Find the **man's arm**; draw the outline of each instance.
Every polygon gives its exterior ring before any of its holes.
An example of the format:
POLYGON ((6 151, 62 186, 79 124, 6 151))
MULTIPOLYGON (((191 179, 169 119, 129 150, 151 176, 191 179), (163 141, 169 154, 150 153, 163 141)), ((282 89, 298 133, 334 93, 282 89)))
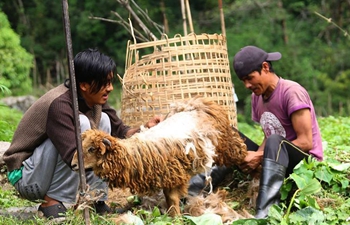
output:
POLYGON ((296 133, 297 137, 296 139, 292 141, 292 143, 300 148, 304 151, 307 152, 312 149, 313 145, 312 134, 312 123, 310 109, 306 108, 305 109, 301 109, 296 111, 291 114, 291 119, 293 127, 296 133))

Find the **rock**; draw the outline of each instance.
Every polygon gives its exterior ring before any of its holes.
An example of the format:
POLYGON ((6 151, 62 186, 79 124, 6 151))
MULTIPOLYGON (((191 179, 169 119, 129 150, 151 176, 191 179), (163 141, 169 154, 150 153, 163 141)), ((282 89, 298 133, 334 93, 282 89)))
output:
POLYGON ((3 155, 5 151, 9 148, 10 144, 10 142, 6 142, 0 141, 0 168, 5 164, 3 160, 3 155))
POLYGON ((20 207, 14 207, 6 209, 1 209, 0 212, 0 216, 10 217, 11 216, 17 218, 15 219, 24 220, 30 220, 28 219, 34 220, 38 216, 37 209, 39 204, 38 204, 34 206, 20 207))
POLYGON ((19 96, 15 97, 11 96, 10 97, 2 98, 0 101, 11 108, 19 110, 23 112, 24 113, 37 99, 33 96, 29 95, 27 96, 19 96))

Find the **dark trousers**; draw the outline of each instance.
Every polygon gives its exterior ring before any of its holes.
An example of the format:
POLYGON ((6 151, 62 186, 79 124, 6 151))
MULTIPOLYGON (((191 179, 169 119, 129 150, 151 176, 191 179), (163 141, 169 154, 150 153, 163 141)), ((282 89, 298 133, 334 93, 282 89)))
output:
MULTIPOLYGON (((287 177, 292 173, 294 168, 299 162, 305 158, 308 158, 309 154, 304 152, 297 146, 293 144, 289 141, 279 135, 273 134, 267 138, 265 145, 263 157, 271 159, 277 162, 287 168, 286 177, 287 177)), ((257 144, 247 137, 242 133, 238 131, 247 146, 247 149, 251 151, 257 151, 259 147, 257 144)))

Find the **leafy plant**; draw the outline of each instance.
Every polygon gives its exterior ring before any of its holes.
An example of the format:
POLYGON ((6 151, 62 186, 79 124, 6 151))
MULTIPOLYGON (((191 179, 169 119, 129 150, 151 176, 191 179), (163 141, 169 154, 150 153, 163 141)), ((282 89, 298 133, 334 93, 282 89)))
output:
POLYGON ((0 94, 1 92, 7 94, 11 94, 10 88, 9 90, 5 85, 0 84, 0 94))
POLYGON ((12 93, 17 95, 26 93, 31 91, 31 81, 29 77, 30 70, 32 66, 32 57, 20 44, 20 39, 18 35, 11 29, 10 24, 5 14, 0 11, 0 72, 0 78, 1 90, 7 90, 3 88, 5 86, 11 89, 12 93))
MULTIPOLYGON (((347 224, 350 219, 350 186, 349 182, 350 174, 350 152, 346 147, 348 144, 350 118, 342 117, 328 117, 318 119, 324 143, 324 161, 318 161, 311 159, 305 160, 298 164, 293 173, 286 179, 282 189, 282 199, 280 205, 273 205, 269 211, 269 217, 265 219, 245 219, 235 221, 231 224, 260 225, 270 224, 275 225, 281 224, 285 225, 330 224, 347 224), (342 157, 337 155, 341 153, 342 157)), ((217 215, 206 214, 200 217, 196 217, 182 216, 173 218, 166 214, 160 212, 159 208, 156 207, 151 210, 138 210, 131 214, 135 219, 135 225, 141 222, 146 225, 147 224, 168 225, 173 224, 197 225, 206 224, 222 224, 215 221, 217 215)), ((0 189, 0 208, 2 208, 25 205, 26 206, 34 204, 18 198, 14 190, 7 191, 0 189)), ((31 220, 25 220, 9 216, 0 216, 0 224, 48 224, 47 219, 36 217, 31 220)), ((262 133, 260 127, 239 123, 239 129, 258 143, 262 138, 262 133)), ((83 225, 84 221, 83 214, 69 209, 65 224, 78 225, 83 225)), ((100 216, 91 212, 90 219, 92 224, 113 224, 111 217, 116 215, 100 216)), ((8 107, 0 107, 0 115, 6 115, 2 112, 9 112, 8 107)), ((13 113, 9 113, 7 120, 9 122, 13 113)), ((10 133, 14 132, 7 127, 4 127, 10 133)), ((18 121, 16 118, 11 120, 18 121)))
MULTIPOLYGON (((320 162, 310 158, 308 160, 304 160, 296 166, 293 173, 286 180, 282 190, 282 199, 285 200, 287 199, 289 203, 287 210, 283 217, 276 216, 276 211, 270 215, 273 219, 275 221, 281 222, 281 224, 320 224, 320 222, 336 222, 327 220, 334 220, 330 217, 326 217, 322 211, 328 205, 323 205, 331 199, 328 197, 330 193, 341 195, 345 199, 349 197, 349 182, 348 178, 349 174, 350 163, 341 163, 335 160, 327 160, 320 162), (292 192, 294 183, 297 189, 290 200, 286 198, 292 189, 292 192), (291 212, 293 206, 297 210, 291 212)), ((347 205, 347 213, 350 214, 350 205, 348 205, 348 200, 342 201, 333 201, 333 204, 338 205, 330 211, 328 207, 328 212, 332 213, 336 215, 339 213, 341 216, 344 212, 344 208, 337 212, 341 206, 347 205)), ((345 217, 336 217, 337 222, 345 222, 347 218, 345 217)))
POLYGON ((30 202, 22 199, 18 197, 16 192, 13 189, 9 190, 4 190, 4 189, 0 187, 0 208, 4 209, 5 208, 13 207, 14 206, 18 207, 32 205, 34 204, 30 202))
POLYGON ((0 104, 0 113, 1 117, 0 122, 0 141, 11 141, 12 139, 13 134, 23 114, 19 111, 14 109, 11 109, 6 106, 0 104))

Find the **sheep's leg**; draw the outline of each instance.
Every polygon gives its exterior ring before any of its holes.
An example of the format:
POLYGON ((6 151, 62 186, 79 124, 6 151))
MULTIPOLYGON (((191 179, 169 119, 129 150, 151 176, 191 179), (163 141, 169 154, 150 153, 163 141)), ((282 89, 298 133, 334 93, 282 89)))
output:
POLYGON ((168 208, 168 214, 173 217, 181 214, 180 211, 180 196, 181 198, 180 188, 164 188, 163 190, 164 196, 165 194, 166 201, 168 208))

